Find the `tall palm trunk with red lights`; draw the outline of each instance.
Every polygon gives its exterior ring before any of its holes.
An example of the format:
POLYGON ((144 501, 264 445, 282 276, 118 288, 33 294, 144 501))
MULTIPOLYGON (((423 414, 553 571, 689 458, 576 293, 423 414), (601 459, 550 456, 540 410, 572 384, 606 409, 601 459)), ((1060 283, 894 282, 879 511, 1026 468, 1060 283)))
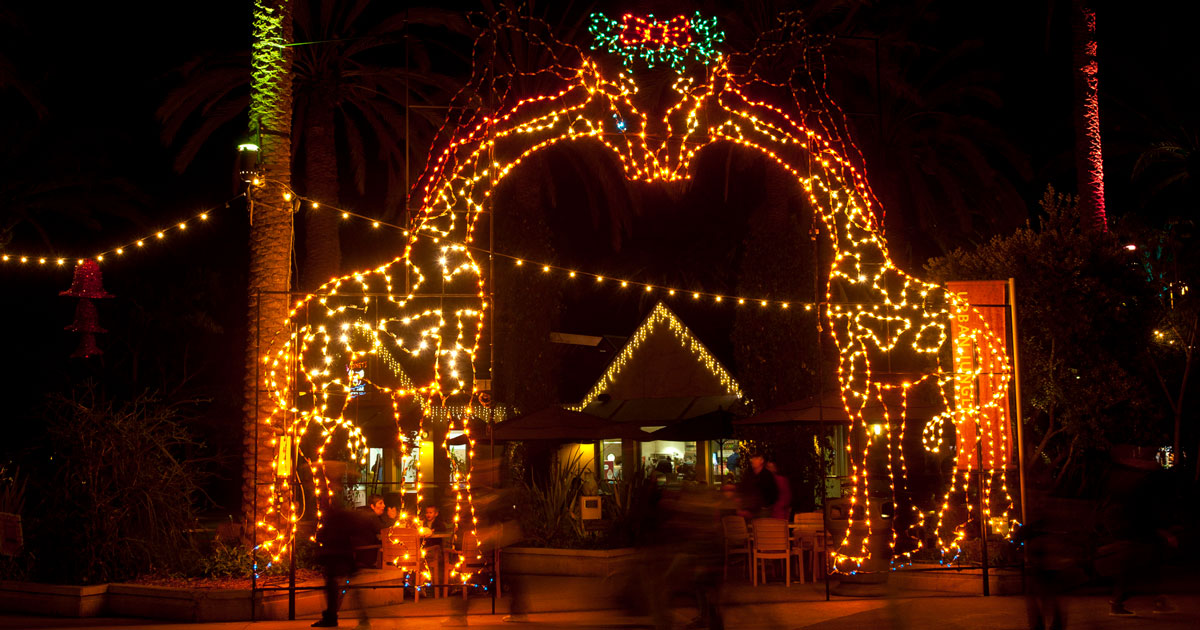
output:
POLYGON ((1096 23, 1095 12, 1086 0, 1072 0, 1072 32, 1075 102, 1075 127, 1077 183, 1080 200, 1080 214, 1085 228, 1106 232, 1107 228, 1104 193, 1102 145, 1101 141, 1098 94, 1096 23))

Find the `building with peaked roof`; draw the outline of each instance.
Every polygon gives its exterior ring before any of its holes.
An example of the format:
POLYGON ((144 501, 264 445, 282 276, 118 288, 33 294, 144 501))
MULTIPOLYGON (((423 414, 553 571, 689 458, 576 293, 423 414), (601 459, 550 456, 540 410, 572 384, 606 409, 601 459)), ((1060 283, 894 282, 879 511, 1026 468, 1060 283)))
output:
MULTIPOLYGON (((618 422, 629 422, 650 430, 740 405, 745 397, 742 387, 734 377, 670 308, 660 301, 626 341, 579 403, 567 407, 618 422)), ((593 455, 600 458, 605 475, 614 475, 631 463, 651 467, 666 459, 686 476, 702 481, 713 481, 723 470, 722 452, 730 448, 719 441, 675 442, 662 441, 642 442, 613 440, 601 442, 593 455)))

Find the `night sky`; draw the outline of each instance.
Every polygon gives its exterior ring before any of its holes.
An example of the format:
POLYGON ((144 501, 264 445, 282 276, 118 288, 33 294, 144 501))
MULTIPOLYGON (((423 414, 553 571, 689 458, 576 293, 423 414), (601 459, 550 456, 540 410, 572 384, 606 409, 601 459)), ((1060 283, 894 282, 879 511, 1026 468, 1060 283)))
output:
MULTIPOLYGON (((232 164, 241 129, 221 129, 183 174, 172 171, 175 147, 164 146, 154 112, 180 80, 173 70, 194 58, 248 49, 250 5, 227 1, 186 4, 140 2, 92 3, 8 2, 0 6, 0 54, 9 66, 0 77, 0 131, 3 135, 0 214, 12 228, 4 252, 44 252, 72 257, 89 255, 217 206, 212 224, 104 268, 106 288, 118 297, 100 304, 104 358, 86 363, 67 358, 78 339, 61 328, 72 320, 74 301, 56 294, 70 284, 70 272, 0 267, 5 287, 1 308, 9 331, 6 422, 22 424, 44 395, 91 376, 125 389, 174 387, 215 400, 197 422, 201 433, 218 449, 236 447, 221 425, 237 414, 242 356, 247 217, 240 202, 225 210, 219 205, 239 192, 232 164), (87 184, 26 219, 14 218, 13 199, 21 190, 79 180, 87 184), (14 83, 30 87, 41 111, 20 97, 14 83)), ((1074 192, 1069 2, 992 4, 946 1, 912 3, 910 8, 864 6, 860 19, 847 21, 836 34, 879 38, 883 66, 917 49, 924 67, 951 58, 946 74, 989 89, 999 99, 972 112, 1012 145, 1019 164, 991 154, 1024 202, 971 236, 976 242, 992 236, 988 226, 1017 226, 1033 215, 1046 184, 1074 192)), ((1110 216, 1153 215, 1163 209, 1144 206, 1145 193, 1130 180, 1138 153, 1184 128, 1196 134, 1196 10, 1183 2, 1100 2, 1097 11, 1106 185, 1110 216)), ((585 211, 552 217, 561 262, 610 274, 636 274, 656 282, 678 277, 678 267, 700 243, 723 239, 744 223, 734 204, 696 203, 713 191, 702 188, 682 200, 650 196, 616 251, 585 211)), ((582 334, 628 334, 653 303, 605 296, 580 296, 561 327, 582 334)), ((890 129, 888 85, 880 96, 833 80, 832 94, 851 112, 873 176, 880 168, 870 162, 879 128, 890 129)), ((359 224, 342 231, 348 261, 368 265, 394 256, 402 241, 359 224)), ((918 271, 926 256, 938 253, 929 234, 891 213, 887 224, 894 252, 909 271, 918 271)), ((723 338, 730 314, 684 308, 679 312, 720 355, 729 353, 723 338)), ((655 13, 725 12, 744 3, 657 2, 655 13)), ((375 187, 350 201, 359 212, 374 216, 387 199, 403 192, 375 187)), ((816 2, 821 24, 838 23, 841 15, 816 2)), ((725 278, 721 269, 700 269, 698 278, 725 278)), ((405 3, 374 2, 381 14, 405 3)), ((429 147, 411 147, 414 160, 423 159, 429 147)), ((832 47, 861 45, 845 38, 832 47)))

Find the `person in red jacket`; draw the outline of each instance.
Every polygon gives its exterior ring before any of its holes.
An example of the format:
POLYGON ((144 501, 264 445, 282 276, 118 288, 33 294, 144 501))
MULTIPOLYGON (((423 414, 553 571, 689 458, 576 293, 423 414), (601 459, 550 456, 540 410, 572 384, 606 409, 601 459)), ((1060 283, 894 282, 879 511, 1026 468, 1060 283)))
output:
POLYGON ((775 462, 770 462, 766 464, 766 468, 774 478, 777 489, 777 498, 775 502, 771 507, 771 517, 787 520, 790 516, 792 499, 792 494, 790 490, 790 482, 787 477, 779 473, 775 462))

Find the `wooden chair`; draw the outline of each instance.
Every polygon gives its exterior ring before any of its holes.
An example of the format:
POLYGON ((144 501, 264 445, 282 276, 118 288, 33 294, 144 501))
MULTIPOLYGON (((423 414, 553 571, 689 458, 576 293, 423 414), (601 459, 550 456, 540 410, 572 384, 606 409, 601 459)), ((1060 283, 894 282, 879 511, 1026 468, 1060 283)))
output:
POLYGON ((816 567, 819 558, 821 566, 825 567, 826 540, 829 535, 825 527, 824 512, 796 513, 793 518, 793 553, 799 560, 799 569, 801 573, 801 583, 804 583, 805 553, 809 556, 808 566, 812 581, 816 581, 816 567))
POLYGON ((764 563, 761 567, 764 583, 765 581, 765 562, 769 560, 782 560, 785 568, 785 585, 790 586, 790 538, 786 520, 770 518, 757 518, 752 521, 752 560, 754 568, 754 585, 757 586, 760 567, 760 560, 764 563))
POLYGON ((414 594, 414 603, 419 601, 420 587, 423 577, 422 547, 417 528, 394 526, 381 531, 383 565, 383 569, 396 569, 411 577, 414 594))
MULTIPOLYGON (((465 531, 462 537, 462 544, 456 545, 459 549, 445 549, 444 554, 445 567, 449 568, 452 564, 451 555, 463 559, 458 571, 467 569, 474 573, 493 566, 495 576, 496 597, 501 598, 500 581, 500 554, 493 555, 493 549, 481 547, 477 536, 465 531), (493 565, 493 556, 496 561, 493 565)), ((462 586, 462 595, 465 600, 468 596, 470 586, 465 582, 462 586)))
POLYGON ((731 556, 743 556, 746 562, 749 578, 751 569, 750 555, 751 551, 749 535, 745 521, 741 516, 731 515, 722 517, 722 524, 724 535, 724 550, 725 554, 723 576, 728 578, 728 568, 731 556))

